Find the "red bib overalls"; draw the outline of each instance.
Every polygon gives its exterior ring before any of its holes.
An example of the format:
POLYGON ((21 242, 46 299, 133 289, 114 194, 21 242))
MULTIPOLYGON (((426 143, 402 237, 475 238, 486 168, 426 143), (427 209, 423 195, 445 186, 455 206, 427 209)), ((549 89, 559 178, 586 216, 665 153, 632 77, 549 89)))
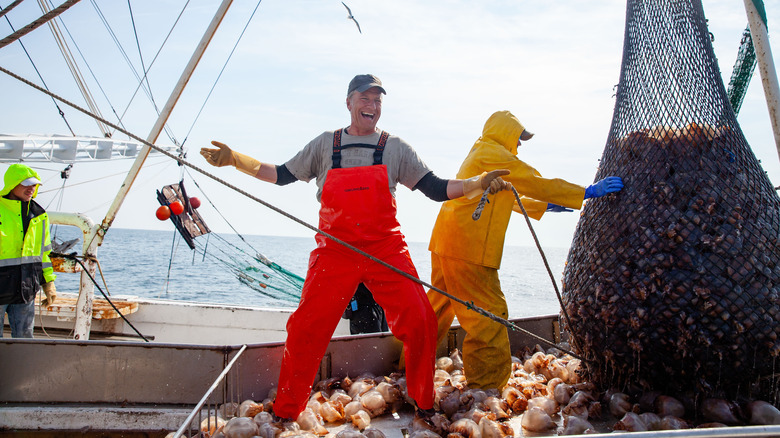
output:
MULTIPOLYGON (((316 237, 319 246, 312 252, 299 306, 287 322, 287 338, 284 351, 274 412, 279 417, 296 419, 306 406, 316 372, 342 314, 360 282, 364 283, 385 311, 389 328, 404 345, 408 392, 420 408, 428 409, 433 406, 433 379, 437 331, 436 320, 422 286, 318 233, 316 237)), ((334 134, 334 167, 328 171, 321 195, 320 229, 414 276, 418 276, 396 218, 396 202, 389 189, 387 167, 380 163, 387 135, 384 131, 375 150, 374 165, 340 169, 341 129, 334 134)), ((355 355, 372 354, 358 351, 355 355)))

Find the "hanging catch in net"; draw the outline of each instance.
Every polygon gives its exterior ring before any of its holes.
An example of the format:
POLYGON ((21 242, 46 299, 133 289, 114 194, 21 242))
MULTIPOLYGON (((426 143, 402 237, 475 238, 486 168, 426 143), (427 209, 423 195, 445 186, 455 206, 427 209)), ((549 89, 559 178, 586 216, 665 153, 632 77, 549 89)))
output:
POLYGON ((725 91, 712 46, 700 0, 628 0, 623 60, 612 123, 596 180, 612 175, 622 176, 625 186, 621 192, 587 202, 579 221, 564 272, 563 305, 571 323, 567 328, 575 350, 587 359, 587 378, 603 386, 633 385, 673 393, 684 391, 700 395, 776 397, 780 354, 780 266, 780 199, 743 136, 725 91))

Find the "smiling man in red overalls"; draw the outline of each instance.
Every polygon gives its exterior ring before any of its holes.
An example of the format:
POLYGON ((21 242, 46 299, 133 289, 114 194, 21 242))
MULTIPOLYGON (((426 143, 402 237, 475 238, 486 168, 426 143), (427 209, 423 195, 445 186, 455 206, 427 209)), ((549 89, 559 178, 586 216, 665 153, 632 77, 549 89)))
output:
MULTIPOLYGON (((299 180, 308 181, 315 179, 319 188, 317 196, 321 204, 319 228, 324 231, 413 276, 417 275, 397 219, 394 193, 398 182, 437 201, 481 194, 489 186, 493 192, 504 189, 506 185, 500 177, 509 171, 499 170, 462 180, 446 180, 436 177, 406 141, 375 128, 381 115, 384 88, 376 75, 356 75, 349 84, 346 103, 351 115, 351 124, 346 128, 325 132, 313 140, 284 165, 266 164, 232 150, 222 143, 212 141, 218 149, 202 148, 201 153, 211 165, 219 166, 230 165, 261 180, 283 185, 299 180)), ((317 369, 346 305, 361 282, 365 284, 385 311, 389 328, 404 345, 408 393, 419 409, 430 415, 433 404, 433 378, 437 331, 436 320, 422 286, 318 233, 317 248, 312 252, 299 306, 287 322, 287 335, 274 411, 278 417, 296 419, 306 406, 317 369)))

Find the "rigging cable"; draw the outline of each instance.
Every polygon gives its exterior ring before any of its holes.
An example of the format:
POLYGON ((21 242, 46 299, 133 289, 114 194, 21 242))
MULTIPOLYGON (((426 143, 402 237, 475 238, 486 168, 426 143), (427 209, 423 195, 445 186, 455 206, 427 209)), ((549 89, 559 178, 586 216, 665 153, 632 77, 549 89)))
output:
MULTIPOLYGON (((153 95, 151 86, 149 82, 148 73, 162 50, 179 21, 184 11, 189 3, 189 0, 185 4, 181 11, 177 17, 163 42, 154 57, 148 68, 145 67, 143 56, 135 24, 134 15, 132 9, 130 0, 128 0, 128 8, 130 15, 136 44, 142 69, 141 70, 144 74, 141 80, 146 82, 146 86, 149 91, 148 96, 157 115, 160 116, 160 111, 153 95)), ((163 127, 168 137, 177 147, 179 144, 173 132, 168 123, 166 123, 163 127)))
MULTIPOLYGON (((520 332, 549 346, 554 347, 584 362, 589 360, 573 352, 565 350, 555 343, 529 331, 508 320, 495 315, 476 305, 472 302, 467 302, 444 291, 366 252, 271 204, 263 200, 201 168, 125 130, 115 125, 112 127, 166 156, 175 160, 242 195, 311 230, 326 237, 358 254, 387 268, 401 276, 437 292, 463 305, 479 314, 516 331, 520 332)), ((0 71, 42 92, 52 96, 71 107, 91 117, 98 117, 75 104, 42 88, 31 82, 0 66, 0 71)), ((105 123, 110 124, 107 120, 100 120, 105 123)))
MULTIPOLYGON (((65 63, 70 71, 73 78, 87 105, 94 113, 102 116, 102 114, 85 82, 82 74, 75 60, 71 51, 62 35, 57 22, 57 17, 47 23, 64 59, 65 63)), ((42 12, 47 13, 51 11, 51 6, 47 0, 37 0, 42 12)), ((104 125, 95 120, 104 137, 108 137, 108 131, 104 125)))
POLYGON ((150 340, 138 331, 138 330, 113 303, 100 286, 79 258, 73 255, 68 254, 52 253, 53 256, 74 260, 82 267, 82 272, 86 274, 94 285, 99 291, 114 310, 124 321, 134 331, 146 342, 150 340))
MULTIPOLYGON (((44 87, 48 90, 48 86, 42 76, 35 63, 32 59, 28 51, 25 46, 21 40, 18 41, 21 46, 37 75, 44 87)), ((51 96, 52 101, 57 109, 59 114, 66 125, 71 134, 71 135, 75 136, 75 133, 71 127, 65 116, 64 111, 60 107, 56 100, 51 96)), ((15 28, 11 23, 8 17, 5 17, 8 24, 12 31, 15 32, 15 28)), ((1 6, 0 8, 3 12, 7 12, 8 9, 3 10, 1 6)))
POLYGON ((171 249, 171 254, 169 260, 168 268, 163 292, 167 295, 168 291, 168 288, 173 261, 175 251, 178 247, 177 240, 177 236, 178 234, 174 231, 173 235, 173 239, 171 249))
POLYGON ((0 41, 0 49, 12 43, 33 30, 34 30, 65 11, 80 1, 81 0, 67 0, 57 8, 45 14, 21 29, 8 36, 0 41))
POLYGON ((0 17, 2 17, 5 15, 21 3, 24 0, 15 0, 9 5, 4 9, 0 6, 0 17))
MULTIPOLYGON (((110 109, 120 126, 125 127, 122 120, 117 113, 115 107, 108 96, 94 72, 81 49, 62 18, 57 18, 64 29, 79 54, 82 61, 89 72, 94 82, 95 82, 103 97, 108 103, 110 109)), ((111 138, 112 134, 110 131, 104 134, 106 138, 111 138)))
MULTIPOLYGON (((544 252, 532 225, 526 210, 523 205, 519 194, 516 189, 512 185, 511 190, 515 197, 516 203, 519 205, 527 224, 550 278, 563 315, 569 328, 573 327, 567 311, 565 307, 555 279, 544 252)), ((489 202, 487 198, 491 188, 487 188, 484 192, 472 217, 473 220, 478 220, 486 203, 489 202)), ((574 341, 576 337, 572 336, 572 341, 574 341)))
MULTIPOLYGON (((131 97, 121 116, 117 116, 120 121, 123 120, 137 94, 140 88, 143 90, 152 104, 157 115, 159 115, 159 110, 154 101, 151 90, 144 85, 146 76, 149 72, 144 70, 144 75, 140 76, 116 35, 95 0, 90 0, 95 10, 125 61, 138 82, 138 84, 131 97)), ((165 45, 176 27, 184 12, 187 8, 190 0, 187 0, 181 10, 155 55, 149 65, 150 70, 161 53, 162 49, 165 45)), ((173 143, 178 145, 177 141, 166 123, 165 130, 169 138, 173 143)))
POLYGON ((207 95, 192 124, 186 134, 182 144, 183 147, 201 114, 204 108, 228 64, 230 60, 256 12, 262 0, 259 0, 252 13, 249 17, 237 40, 232 49, 207 95))

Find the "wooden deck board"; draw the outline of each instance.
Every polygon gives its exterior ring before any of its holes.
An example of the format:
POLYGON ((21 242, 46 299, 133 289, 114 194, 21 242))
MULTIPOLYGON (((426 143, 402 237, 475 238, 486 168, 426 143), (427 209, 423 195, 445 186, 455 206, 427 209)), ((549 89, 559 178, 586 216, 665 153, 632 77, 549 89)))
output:
MULTIPOLYGON (((36 306, 36 311, 45 316, 53 316, 59 319, 66 319, 75 318, 78 295, 67 293, 58 293, 55 303, 44 308, 43 306, 36 306)), ((121 317, 114 309, 108 301, 101 298, 94 298, 92 305, 92 319, 113 319, 121 317)), ((139 306, 137 302, 131 301, 121 298, 112 298, 111 301, 123 316, 136 312, 139 306)), ((36 299, 36 303, 40 303, 40 300, 45 297, 40 294, 36 299)))

